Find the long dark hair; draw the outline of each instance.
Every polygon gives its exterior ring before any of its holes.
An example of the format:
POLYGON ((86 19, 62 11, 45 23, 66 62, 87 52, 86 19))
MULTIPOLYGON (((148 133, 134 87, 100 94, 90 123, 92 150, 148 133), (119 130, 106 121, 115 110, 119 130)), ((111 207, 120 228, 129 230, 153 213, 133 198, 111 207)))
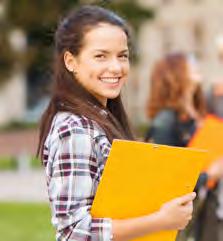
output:
POLYGON ((114 99, 108 99, 107 107, 105 107, 83 87, 78 82, 75 78, 74 75, 67 70, 64 63, 64 54, 67 50, 77 57, 81 50, 85 33, 100 23, 108 23, 120 27, 125 32, 128 39, 130 39, 128 27, 122 18, 110 11, 100 7, 87 5, 81 7, 77 10, 73 10, 59 25, 55 35, 55 51, 54 82, 54 86, 51 100, 48 107, 42 117, 40 125, 39 147, 36 153, 42 157, 43 153, 43 146, 51 125, 53 119, 56 113, 60 111, 66 111, 77 115, 81 115, 95 121, 105 132, 110 142, 115 138, 124 139, 134 139, 128 123, 127 118, 121 99, 120 95, 114 99))

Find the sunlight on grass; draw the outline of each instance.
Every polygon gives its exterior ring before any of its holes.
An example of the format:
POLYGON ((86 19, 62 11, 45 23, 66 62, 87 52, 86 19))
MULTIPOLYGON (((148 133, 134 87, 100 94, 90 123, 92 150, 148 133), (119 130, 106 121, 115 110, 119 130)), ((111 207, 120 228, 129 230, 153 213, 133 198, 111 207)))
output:
POLYGON ((50 223, 50 210, 47 204, 13 203, 0 203, 0 226, 1 240, 8 241, 55 241, 55 237, 53 228, 50 223))

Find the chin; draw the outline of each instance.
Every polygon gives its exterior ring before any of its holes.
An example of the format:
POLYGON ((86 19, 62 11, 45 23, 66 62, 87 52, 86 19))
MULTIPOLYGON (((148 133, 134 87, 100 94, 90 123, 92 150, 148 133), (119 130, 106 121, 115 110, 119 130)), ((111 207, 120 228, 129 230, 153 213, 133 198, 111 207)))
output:
POLYGON ((120 92, 118 93, 116 93, 108 95, 107 96, 108 99, 113 99, 117 98, 120 94, 120 92))

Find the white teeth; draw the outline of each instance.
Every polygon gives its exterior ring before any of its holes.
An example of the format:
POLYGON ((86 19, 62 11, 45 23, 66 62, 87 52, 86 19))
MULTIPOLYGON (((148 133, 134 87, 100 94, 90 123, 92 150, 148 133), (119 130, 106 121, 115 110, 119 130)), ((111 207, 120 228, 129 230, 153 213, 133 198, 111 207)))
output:
POLYGON ((102 82, 107 83, 112 83, 110 84, 117 83, 118 83, 119 79, 120 78, 100 78, 102 82))

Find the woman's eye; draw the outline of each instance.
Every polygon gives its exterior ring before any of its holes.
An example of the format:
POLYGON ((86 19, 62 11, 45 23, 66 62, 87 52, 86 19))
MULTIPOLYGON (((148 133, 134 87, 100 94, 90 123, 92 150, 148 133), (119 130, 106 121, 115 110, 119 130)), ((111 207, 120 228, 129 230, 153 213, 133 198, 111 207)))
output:
POLYGON ((124 55, 120 55, 119 58, 121 59, 128 60, 129 59, 129 55, 127 54, 122 54, 124 55))
POLYGON ((94 57, 97 59, 105 59, 105 55, 101 54, 99 54, 94 57))

